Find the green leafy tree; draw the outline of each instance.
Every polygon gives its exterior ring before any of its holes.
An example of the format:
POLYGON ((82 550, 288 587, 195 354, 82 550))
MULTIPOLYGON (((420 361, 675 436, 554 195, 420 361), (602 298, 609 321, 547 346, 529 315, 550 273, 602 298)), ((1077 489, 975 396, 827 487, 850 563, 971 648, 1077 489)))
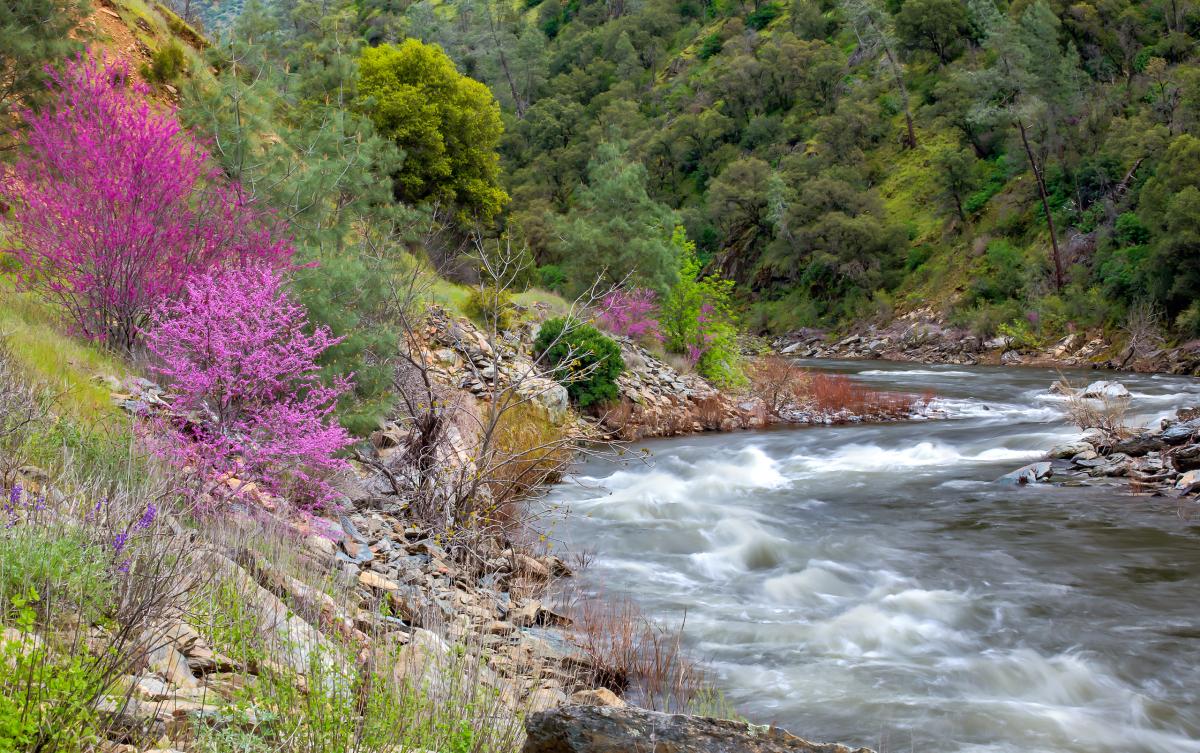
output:
POLYGON ((1200 138, 1186 134, 1173 139, 1153 175, 1142 189, 1139 200, 1139 212, 1155 239, 1149 266, 1154 294, 1170 315, 1178 315, 1193 302, 1200 287, 1200 138))
POLYGON ((695 243, 688 240, 683 227, 676 227, 672 237, 679 261, 678 280, 662 301, 659 320, 667 349, 686 356, 700 374, 721 387, 735 387, 745 382, 737 341, 737 319, 733 301, 735 281, 715 275, 703 275, 703 266, 696 253, 695 243))
POLYGON ((896 17, 895 24, 897 34, 904 45, 910 49, 925 50, 933 53, 943 65, 948 63, 957 52, 969 28, 967 12, 961 0, 907 0, 896 17))
POLYGON ((500 185, 499 157, 496 151, 503 131, 499 105, 486 86, 459 73, 452 61, 439 47, 409 39, 397 46, 387 45, 364 50, 360 56, 357 106, 370 117, 382 134, 394 140, 404 154, 404 161, 393 177, 398 197, 413 203, 446 202, 458 208, 465 217, 475 215, 485 220, 494 217, 508 201, 508 195, 500 185))
POLYGON ((948 146, 935 152, 931 160, 941 198, 952 206, 960 222, 966 222, 966 215, 964 211, 964 202, 979 186, 979 161, 971 149, 948 146))
POLYGON ((646 191, 646 170, 642 165, 629 159, 619 143, 607 143, 601 145, 588 167, 588 183, 576 190, 573 208, 558 225, 558 254, 568 278, 577 291, 585 289, 600 277, 608 282, 620 282, 630 275, 638 285, 664 291, 674 282, 676 269, 675 247, 670 243, 675 216, 669 208, 653 200, 646 191))
POLYGON ((972 114, 978 122, 1015 131, 1034 177, 1050 239, 1055 287, 1061 289, 1066 283, 1066 270, 1058 240, 1046 179, 1047 162, 1053 148, 1062 137, 1065 124, 1075 111, 1081 82, 1078 57, 1073 47, 1063 50, 1058 39, 1060 22, 1043 0, 1036 0, 1023 11, 1018 23, 996 13, 984 18, 986 36, 984 46, 991 62, 985 69, 967 74, 976 88, 977 103, 972 114))

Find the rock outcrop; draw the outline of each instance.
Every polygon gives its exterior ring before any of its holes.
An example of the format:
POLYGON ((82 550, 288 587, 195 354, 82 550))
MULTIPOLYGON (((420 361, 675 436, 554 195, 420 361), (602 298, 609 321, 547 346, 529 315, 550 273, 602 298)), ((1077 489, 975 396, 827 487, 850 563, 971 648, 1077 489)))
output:
POLYGON ((1035 366, 1101 368, 1200 376, 1200 340, 1169 348, 1148 348, 1131 345, 1119 347, 1099 332, 1091 334, 1072 333, 1055 342, 1037 346, 1021 343, 1006 335, 984 340, 964 328, 952 326, 929 310, 918 310, 905 315, 885 326, 868 325, 848 335, 833 340, 826 331, 810 329, 793 332, 774 339, 773 346, 779 353, 799 358, 850 359, 875 359, 936 364, 973 365, 1026 365, 1035 366))
POLYGON ((866 748, 853 749, 839 744, 809 742, 780 729, 736 721, 656 712, 643 709, 571 705, 533 714, 526 721, 527 739, 522 753, 631 753, 635 751, 652 751, 656 753, 872 753, 866 748))

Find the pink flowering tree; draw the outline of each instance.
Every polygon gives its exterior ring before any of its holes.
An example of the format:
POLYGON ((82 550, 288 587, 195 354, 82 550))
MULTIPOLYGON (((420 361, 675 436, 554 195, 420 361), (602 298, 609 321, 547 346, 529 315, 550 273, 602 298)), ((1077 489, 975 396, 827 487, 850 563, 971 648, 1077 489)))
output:
POLYGON ((145 340, 157 373, 171 386, 175 440, 164 449, 171 459, 197 470, 216 489, 238 490, 248 480, 295 501, 319 504, 327 502, 332 494, 325 478, 346 465, 335 454, 350 443, 350 437, 332 415, 339 397, 351 387, 345 378, 326 385, 320 378, 317 357, 339 341, 324 327, 310 328, 304 308, 288 297, 280 273, 264 264, 201 273, 185 283, 182 293, 154 310, 145 340))
POLYGON ((188 276, 217 266, 258 261, 282 264, 292 252, 268 213, 258 212, 216 170, 206 151, 189 138, 171 111, 147 104, 145 87, 133 82, 124 66, 83 56, 50 73, 53 98, 43 110, 23 113, 28 143, 4 178, 2 193, 14 204, 10 217, 0 218, 15 246, 9 251, 19 259, 17 284, 60 306, 81 335, 129 351, 156 303, 180 292, 188 276))
POLYGON ((662 341, 658 316, 657 296, 654 291, 642 288, 612 290, 599 301, 596 317, 597 324, 609 332, 636 340, 652 339, 662 341))

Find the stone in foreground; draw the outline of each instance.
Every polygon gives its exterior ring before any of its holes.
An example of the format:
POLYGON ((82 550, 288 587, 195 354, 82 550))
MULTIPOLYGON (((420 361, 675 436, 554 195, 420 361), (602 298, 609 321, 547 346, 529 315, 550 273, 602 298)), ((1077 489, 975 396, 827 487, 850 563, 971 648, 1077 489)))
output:
POLYGON ((620 708, 572 705, 532 714, 526 720, 527 739, 522 753, 629 753, 633 751, 652 751, 656 753, 873 753, 867 748, 854 749, 838 744, 809 742, 779 729, 728 720, 655 712, 633 707, 620 708))

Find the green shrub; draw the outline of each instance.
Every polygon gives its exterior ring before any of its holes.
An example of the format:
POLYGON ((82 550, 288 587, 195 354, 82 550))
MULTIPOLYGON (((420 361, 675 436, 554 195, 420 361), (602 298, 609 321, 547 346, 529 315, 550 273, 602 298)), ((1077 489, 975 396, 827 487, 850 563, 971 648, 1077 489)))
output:
POLYGON ((545 289, 561 294, 565 290, 568 280, 560 265, 550 264, 539 266, 536 270, 539 286, 545 289))
POLYGON ((465 312, 469 318, 489 328, 494 328, 498 331, 507 331, 512 329, 516 322, 516 310, 511 295, 506 290, 490 286, 472 288, 464 307, 465 312))
POLYGON ((719 34, 715 33, 704 38, 698 53, 698 57, 702 60, 707 60, 720 52, 723 47, 723 43, 719 34))
POLYGON ((594 327, 559 317, 548 320, 542 325, 534 342, 534 352, 540 358, 544 358, 547 365, 555 368, 557 380, 567 388, 570 398, 582 407, 617 399, 618 393, 616 378, 626 369, 618 345, 594 327))
POLYGON ((28 598, 29 593, 48 593, 52 588, 55 603, 70 602, 86 617, 96 617, 110 607, 113 596, 113 586, 109 576, 111 559, 99 546, 88 541, 81 533, 71 531, 53 532, 39 526, 16 525, 0 532, 0 619, 7 619, 24 604, 37 602, 28 598))
POLYGON ((174 80, 183 72, 185 65, 185 59, 182 47, 177 43, 173 41, 152 54, 150 63, 142 66, 141 72, 145 78, 158 84, 168 83, 174 80))
POLYGON ((768 3, 763 5, 748 15, 745 22, 748 27, 758 30, 763 29, 782 13, 780 5, 773 3, 768 3))
POLYGON ((15 600, 15 628, 0 633, 0 751, 55 750, 65 753, 88 750, 99 741, 92 703, 102 687, 102 675, 93 659, 84 652, 57 651, 32 632, 36 618, 29 603, 37 600, 37 592, 30 592, 25 600, 15 600))

